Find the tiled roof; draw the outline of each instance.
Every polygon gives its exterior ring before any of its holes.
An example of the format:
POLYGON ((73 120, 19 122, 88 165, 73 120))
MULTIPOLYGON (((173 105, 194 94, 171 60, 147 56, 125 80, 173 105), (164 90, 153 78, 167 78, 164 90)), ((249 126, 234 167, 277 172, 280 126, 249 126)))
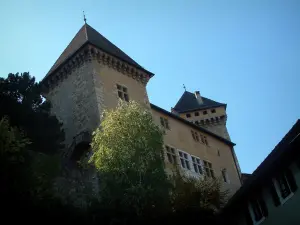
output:
POLYGON ((202 104, 199 104, 195 96, 196 95, 190 92, 186 91, 185 91, 173 109, 179 113, 202 109, 215 107, 224 106, 226 107, 226 104, 217 102, 207 98, 203 97, 201 97, 203 102, 202 104))
POLYGON ((88 24, 84 24, 82 27, 75 36, 70 43, 59 57, 47 74, 46 77, 53 73, 53 72, 69 58, 78 50, 87 43, 89 43, 111 55, 116 57, 128 63, 153 75, 153 74, 148 71, 147 71, 131 58, 121 50, 108 40, 102 35, 90 26, 88 24))

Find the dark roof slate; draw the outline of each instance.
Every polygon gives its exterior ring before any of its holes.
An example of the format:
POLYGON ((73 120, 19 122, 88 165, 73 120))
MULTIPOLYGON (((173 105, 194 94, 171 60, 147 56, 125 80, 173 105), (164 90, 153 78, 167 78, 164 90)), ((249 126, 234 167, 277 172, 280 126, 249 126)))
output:
POLYGON ((199 104, 194 94, 190 92, 186 91, 185 91, 173 109, 179 113, 202 109, 215 107, 224 106, 226 107, 226 104, 217 102, 207 98, 203 97, 202 96, 203 104, 199 104))
POLYGON ((142 67, 125 53, 107 39, 93 28, 87 24, 84 24, 69 44, 51 68, 47 74, 46 77, 53 73, 57 68, 61 65, 77 51, 83 46, 87 43, 89 43, 111 55, 116 57, 136 67, 136 68, 144 70, 152 76, 153 74, 142 67))

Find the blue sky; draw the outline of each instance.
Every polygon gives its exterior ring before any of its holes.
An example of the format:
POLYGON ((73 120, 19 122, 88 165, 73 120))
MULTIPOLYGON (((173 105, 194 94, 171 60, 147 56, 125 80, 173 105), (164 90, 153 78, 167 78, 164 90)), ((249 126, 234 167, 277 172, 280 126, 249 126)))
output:
POLYGON ((12 0, 0 2, 1 35, 0 76, 6 77, 9 72, 28 71, 40 81, 83 24, 82 11, 85 10, 88 23, 119 47, 145 68, 156 74, 149 83, 147 88, 151 102, 168 110, 174 106, 184 91, 182 85, 186 86, 188 91, 199 90, 203 96, 228 104, 228 128, 233 142, 237 144, 235 148, 241 168, 243 172, 252 172, 270 152, 300 116, 300 93, 299 89, 300 77, 300 1, 283 0, 223 1, 178 0, 162 1, 158 0, 146 1, 133 0, 61 1, 21 1, 12 0))

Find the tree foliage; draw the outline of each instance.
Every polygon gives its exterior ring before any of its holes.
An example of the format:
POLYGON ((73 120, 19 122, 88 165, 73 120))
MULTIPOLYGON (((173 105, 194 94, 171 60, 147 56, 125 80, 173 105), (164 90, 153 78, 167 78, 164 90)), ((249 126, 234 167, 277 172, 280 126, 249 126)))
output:
POLYGON ((50 109, 51 107, 50 102, 43 97, 41 84, 36 82, 34 77, 31 77, 29 73, 15 74, 10 73, 6 79, 0 77, 0 118, 7 116, 9 117, 11 125, 22 129, 26 135, 31 141, 30 148, 33 150, 48 153, 57 151, 63 147, 64 133, 61 128, 62 124, 57 121, 56 116, 50 115, 50 109))
POLYGON ((94 164, 100 174, 101 201, 110 207, 116 207, 124 210, 128 210, 140 215, 164 208, 168 202, 169 184, 164 168, 163 155, 163 132, 154 122, 149 109, 142 106, 135 102, 125 103, 121 102, 117 109, 104 112, 101 126, 94 133, 92 143, 93 155, 90 161, 94 164))
POLYGON ((182 176, 177 168, 172 176, 174 187, 172 191, 171 199, 172 205, 174 211, 186 211, 193 210, 200 211, 204 210, 214 212, 216 212, 223 207, 227 200, 228 194, 228 190, 223 190, 220 179, 204 178, 197 178, 189 176, 182 176))

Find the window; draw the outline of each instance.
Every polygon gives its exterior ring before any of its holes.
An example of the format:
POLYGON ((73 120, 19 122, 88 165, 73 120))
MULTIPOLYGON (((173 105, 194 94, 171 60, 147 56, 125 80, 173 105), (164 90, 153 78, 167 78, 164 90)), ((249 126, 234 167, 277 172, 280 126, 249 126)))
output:
POLYGON ((216 111, 217 110, 213 109, 212 108, 211 113, 216 113, 216 111))
POLYGON ((224 182, 229 183, 228 177, 226 169, 222 169, 221 173, 222 171, 222 177, 224 182))
POLYGON ((169 125, 168 120, 167 118, 160 117, 160 122, 163 127, 167 129, 170 129, 169 125))
POLYGON ((283 200, 284 199, 286 198, 292 193, 289 185, 287 180, 285 176, 285 174, 280 174, 277 178, 277 180, 276 178, 278 188, 280 192, 280 194, 283 200))
POLYGON ((280 203, 282 204, 290 198, 297 189, 297 185, 293 173, 292 175, 292 171, 289 169, 287 169, 287 170, 279 174, 274 180, 274 181, 276 192, 279 198, 280 203))
POLYGON ((179 151, 179 156, 181 164, 182 167, 186 169, 191 170, 188 157, 188 154, 181 151, 179 151))
POLYGON ((211 163, 204 160, 203 159, 204 164, 205 174, 207 177, 215 178, 214 173, 212 168, 212 164, 211 163))
POLYGON ((196 173, 203 174, 201 163, 200 159, 196 157, 192 156, 192 159, 194 170, 196 173))
POLYGON ((195 116, 199 116, 199 112, 195 112, 194 114, 195 116))
POLYGON ((203 110, 203 115, 206 115, 207 113, 206 109, 204 112, 203 110))
POLYGON ((202 143, 208 146, 208 142, 206 136, 205 136, 201 134, 200 133, 201 141, 202 143))
POLYGON ((186 116, 188 118, 192 117, 191 116, 191 114, 187 113, 186 116))
POLYGON ((268 214, 266 206, 264 200, 261 198, 257 198, 250 200, 249 205, 249 207, 248 205, 251 218, 253 222, 253 224, 257 225, 261 223, 265 218, 268 214))
POLYGON ((124 100, 128 102, 129 102, 129 100, 127 88, 118 84, 117 85, 118 95, 120 99, 124 100))
POLYGON ((217 155, 220 156, 220 152, 221 151, 217 150, 217 155))
POLYGON ((165 146, 166 150, 166 153, 168 161, 172 164, 176 164, 177 163, 177 159, 175 149, 169 146, 165 146))
POLYGON ((192 130, 191 131, 193 139, 197 142, 199 142, 199 137, 198 133, 192 130))

